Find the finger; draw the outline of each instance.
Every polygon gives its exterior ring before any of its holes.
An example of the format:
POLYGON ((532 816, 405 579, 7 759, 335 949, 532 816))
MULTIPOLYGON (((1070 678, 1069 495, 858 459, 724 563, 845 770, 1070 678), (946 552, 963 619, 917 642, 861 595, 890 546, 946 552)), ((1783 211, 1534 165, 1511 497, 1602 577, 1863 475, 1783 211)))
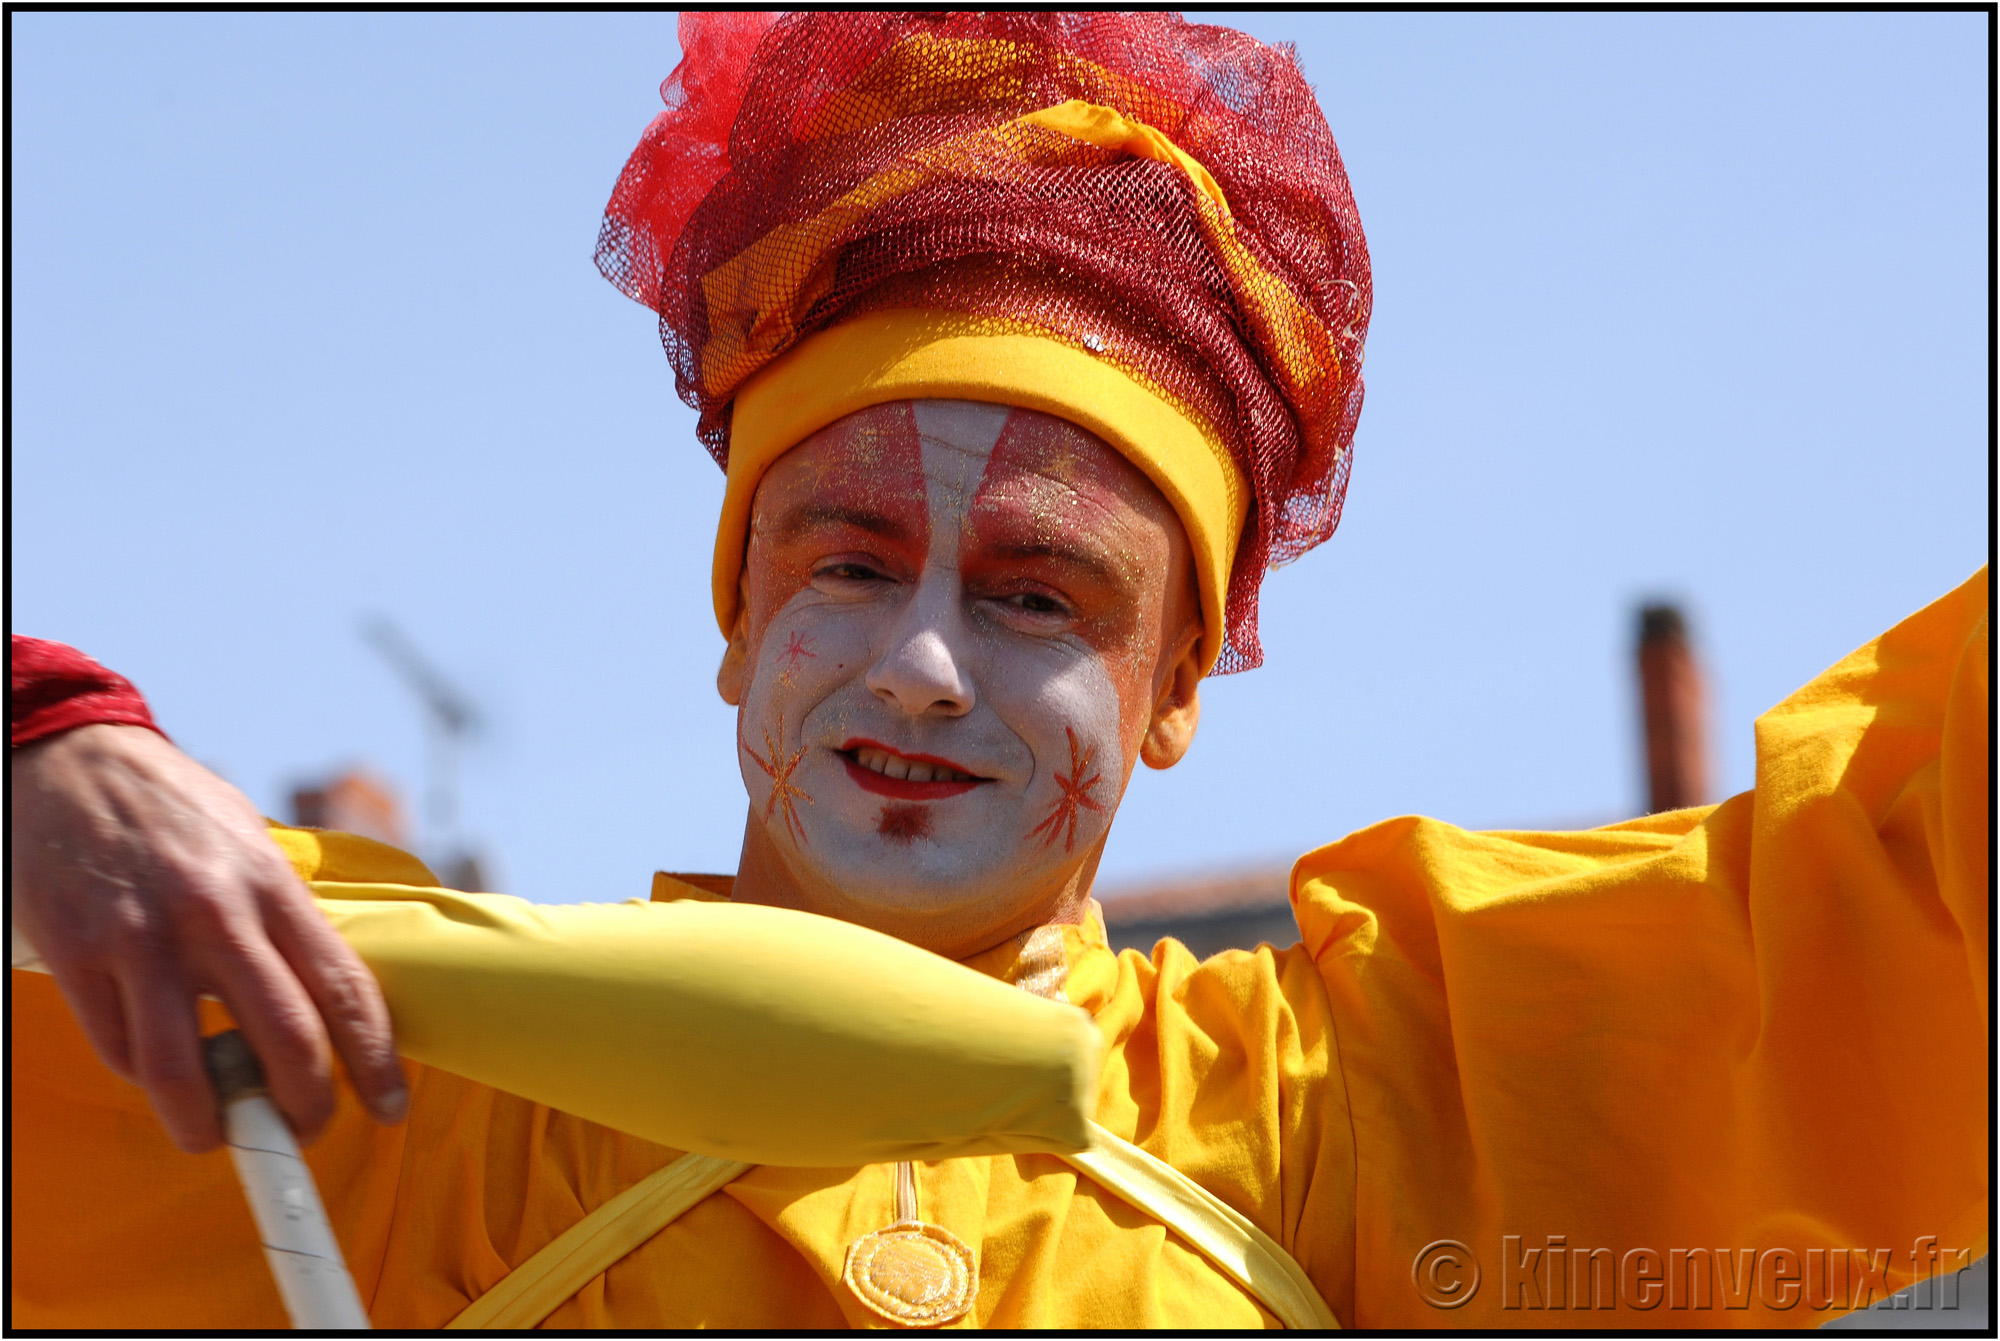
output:
POLYGON ((373 974, 306 896, 293 898, 288 891, 267 904, 267 927, 274 943, 310 995, 358 1095, 378 1122, 400 1122, 408 1107, 408 1087, 395 1046, 389 1011, 373 974))
POLYGON ((49 968, 58 988, 95 1052, 108 1068, 125 1080, 136 1082, 125 1022, 125 1008, 116 981, 99 972, 50 963, 49 968))
POLYGON ((126 1034, 130 1042, 133 1077, 146 1091, 171 1140, 183 1150, 196 1153, 214 1148, 221 1140, 214 1093, 201 1061, 195 993, 170 962, 151 958, 130 970, 120 986, 126 1034))
POLYGON ((310 997, 259 925, 251 922, 222 949, 203 957, 212 989, 225 1002, 262 1066, 271 1097, 302 1142, 309 1142, 318 1136, 333 1111, 332 1079, 327 1036, 310 997))

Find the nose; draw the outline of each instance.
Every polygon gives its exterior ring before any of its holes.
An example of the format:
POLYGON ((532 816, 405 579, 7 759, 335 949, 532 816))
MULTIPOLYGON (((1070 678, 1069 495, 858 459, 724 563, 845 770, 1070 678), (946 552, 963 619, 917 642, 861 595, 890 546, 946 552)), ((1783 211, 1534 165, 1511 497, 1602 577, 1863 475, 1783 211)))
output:
POLYGON ((911 716, 936 715, 955 717, 970 712, 976 700, 972 680, 967 670, 970 631, 959 608, 954 583, 926 574, 893 628, 886 649, 867 674, 865 684, 883 701, 911 716))

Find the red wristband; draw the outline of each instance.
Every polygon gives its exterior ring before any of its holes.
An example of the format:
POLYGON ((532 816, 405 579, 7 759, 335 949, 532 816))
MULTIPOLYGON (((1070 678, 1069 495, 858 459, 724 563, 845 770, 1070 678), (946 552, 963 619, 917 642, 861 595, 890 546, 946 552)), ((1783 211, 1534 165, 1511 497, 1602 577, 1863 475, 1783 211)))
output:
POLYGON ((10 748, 19 746, 84 725, 121 724, 146 727, 164 736, 140 693, 126 680, 73 648, 59 643, 16 635, 11 636, 10 721, 10 748))

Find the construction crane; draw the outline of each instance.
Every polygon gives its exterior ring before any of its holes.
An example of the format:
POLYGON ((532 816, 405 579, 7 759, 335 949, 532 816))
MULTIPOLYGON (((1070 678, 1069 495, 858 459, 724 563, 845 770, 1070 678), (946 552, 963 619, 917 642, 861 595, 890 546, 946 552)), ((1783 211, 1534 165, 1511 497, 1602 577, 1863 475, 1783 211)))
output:
POLYGON ((445 867, 470 867, 468 874, 477 873, 478 865, 457 840, 459 757, 464 743, 478 735, 484 720, 467 697, 432 664, 392 620, 377 613, 364 618, 360 630, 365 641, 377 651, 419 699, 426 721, 426 811, 432 856, 445 859, 438 872, 445 874, 445 867))

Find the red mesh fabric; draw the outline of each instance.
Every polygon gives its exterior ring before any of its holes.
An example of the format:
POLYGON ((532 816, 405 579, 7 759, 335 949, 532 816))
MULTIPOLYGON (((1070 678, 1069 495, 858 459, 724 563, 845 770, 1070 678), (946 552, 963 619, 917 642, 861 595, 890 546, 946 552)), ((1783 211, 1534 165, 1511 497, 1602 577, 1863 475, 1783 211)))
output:
POLYGON ((657 310, 680 396, 699 412, 702 441, 726 465, 730 401, 741 381, 782 347, 739 358, 742 331, 768 330, 772 294, 788 307, 787 343, 880 308, 927 307, 1025 322, 1118 363, 1219 432, 1245 473, 1254 498, 1232 572, 1219 674, 1260 664, 1256 599, 1263 572, 1323 541, 1338 524, 1362 394, 1361 359, 1372 294, 1365 240, 1334 140, 1291 51, 1170 15, 1031 12, 925 14, 846 12, 782 16, 693 13, 680 19, 684 59, 662 90, 668 103, 626 165, 604 216, 596 256, 600 270, 622 291, 657 310), (1196 186, 1177 168, 1009 122, 1072 98, 1110 107, 1165 134, 1211 173, 1230 205, 1229 225, 1251 260, 1229 260, 1201 232, 1196 186), (727 285, 715 273, 735 260, 727 285))

